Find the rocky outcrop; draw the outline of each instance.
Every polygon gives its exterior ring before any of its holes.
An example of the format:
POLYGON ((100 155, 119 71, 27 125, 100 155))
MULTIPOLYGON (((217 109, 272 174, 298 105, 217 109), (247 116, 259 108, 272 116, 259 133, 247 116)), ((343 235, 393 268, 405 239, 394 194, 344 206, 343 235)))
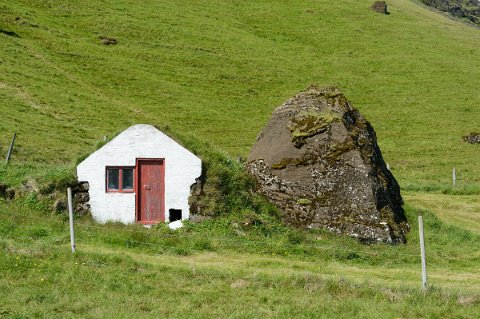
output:
POLYGON ((321 227, 337 233, 349 235, 367 243, 378 242, 401 243, 405 242, 405 234, 409 228, 402 207, 402 200, 398 184, 386 166, 376 140, 376 136, 373 128, 337 88, 320 88, 313 86, 289 100, 274 111, 270 120, 259 136, 250 153, 246 163, 247 170, 257 181, 259 191, 282 210, 285 222, 298 227, 309 228, 321 227))
POLYGON ((446 12, 455 17, 465 19, 475 24, 480 25, 480 2, 476 0, 420 0, 425 4, 429 6, 433 7, 441 11, 446 12))

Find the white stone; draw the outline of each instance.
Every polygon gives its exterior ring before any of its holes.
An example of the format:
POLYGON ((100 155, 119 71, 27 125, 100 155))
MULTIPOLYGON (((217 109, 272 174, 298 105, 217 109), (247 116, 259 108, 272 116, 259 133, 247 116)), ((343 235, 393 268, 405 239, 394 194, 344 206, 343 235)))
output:
POLYGON ((114 193, 106 192, 106 166, 127 166, 134 167, 137 159, 164 159, 165 171, 165 220, 169 221, 169 209, 181 209, 184 220, 189 218, 189 210, 188 199, 192 185, 201 174, 201 162, 199 158, 153 126, 145 124, 139 124, 128 128, 87 158, 77 166, 78 181, 88 181, 90 187, 89 191, 92 216, 98 222, 103 223, 111 221, 127 224, 136 223, 136 193, 114 193))
POLYGON ((177 221, 172 222, 168 224, 168 227, 173 230, 175 230, 183 227, 183 224, 181 220, 177 220, 177 221))

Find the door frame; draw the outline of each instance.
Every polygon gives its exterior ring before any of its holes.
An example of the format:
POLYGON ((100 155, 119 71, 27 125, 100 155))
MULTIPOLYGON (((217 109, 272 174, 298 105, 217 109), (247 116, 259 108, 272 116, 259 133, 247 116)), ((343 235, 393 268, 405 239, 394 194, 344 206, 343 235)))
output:
POLYGON ((165 164, 165 158, 136 158, 135 173, 135 219, 136 223, 149 225, 154 224, 165 221, 165 164), (142 191, 140 175, 140 163, 143 162, 158 162, 158 161, 162 162, 161 169, 162 182, 160 194, 161 198, 161 203, 160 214, 163 215, 163 220, 161 219, 154 221, 139 221, 140 211, 140 192, 142 191))

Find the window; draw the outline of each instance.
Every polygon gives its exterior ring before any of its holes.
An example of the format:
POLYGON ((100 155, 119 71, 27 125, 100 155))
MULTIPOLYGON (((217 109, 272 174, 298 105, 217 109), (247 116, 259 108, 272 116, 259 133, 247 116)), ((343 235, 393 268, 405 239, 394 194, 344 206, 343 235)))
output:
POLYGON ((106 192, 134 192, 134 168, 130 167, 106 167, 106 192))

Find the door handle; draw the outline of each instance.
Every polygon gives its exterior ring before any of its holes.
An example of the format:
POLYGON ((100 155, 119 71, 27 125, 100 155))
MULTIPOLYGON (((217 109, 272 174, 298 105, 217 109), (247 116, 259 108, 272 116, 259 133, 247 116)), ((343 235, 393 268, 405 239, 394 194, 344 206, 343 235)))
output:
POLYGON ((144 185, 144 189, 149 190, 150 190, 150 187, 148 185, 144 185))

